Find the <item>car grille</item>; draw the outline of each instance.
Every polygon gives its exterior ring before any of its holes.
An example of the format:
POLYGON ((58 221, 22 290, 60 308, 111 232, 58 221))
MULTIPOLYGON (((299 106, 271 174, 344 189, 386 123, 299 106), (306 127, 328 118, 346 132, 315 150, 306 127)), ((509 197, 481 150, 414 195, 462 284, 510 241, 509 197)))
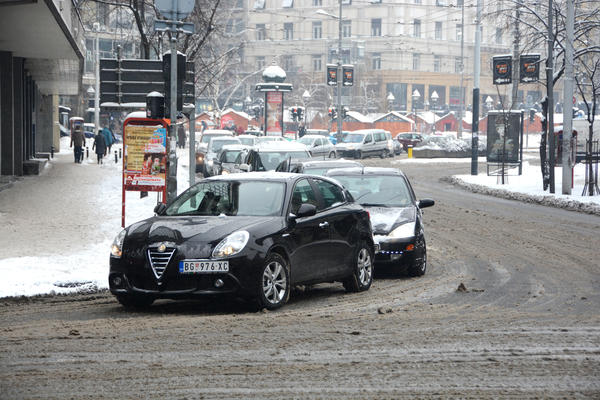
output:
POLYGON ((172 257, 175 252, 175 248, 166 248, 166 250, 162 252, 159 252, 157 246, 152 248, 148 248, 148 258, 150 262, 151 267, 157 279, 161 278, 168 264, 172 257))

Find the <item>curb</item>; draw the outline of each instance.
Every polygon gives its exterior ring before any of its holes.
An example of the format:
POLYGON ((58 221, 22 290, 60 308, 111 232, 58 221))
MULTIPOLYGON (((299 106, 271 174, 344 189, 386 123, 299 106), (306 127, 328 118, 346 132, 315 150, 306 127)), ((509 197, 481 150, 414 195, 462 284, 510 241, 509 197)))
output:
POLYGON ((550 195, 544 196, 532 195, 504 190, 491 188, 481 185, 468 183, 453 176, 441 178, 441 181, 453 184, 473 193, 478 193, 506 199, 520 201, 526 203, 538 204, 573 211, 600 216, 600 205, 585 203, 579 201, 556 198, 550 195))

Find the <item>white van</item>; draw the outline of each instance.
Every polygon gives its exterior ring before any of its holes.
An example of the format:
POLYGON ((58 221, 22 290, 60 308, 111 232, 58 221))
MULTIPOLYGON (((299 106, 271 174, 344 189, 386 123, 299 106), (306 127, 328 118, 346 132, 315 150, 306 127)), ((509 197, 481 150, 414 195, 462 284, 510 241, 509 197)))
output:
POLYGON ((381 129, 364 129, 362 130, 350 131, 342 140, 342 142, 336 144, 335 146, 338 157, 353 157, 359 159, 371 156, 378 156, 382 158, 388 157, 390 153, 388 138, 385 131, 381 129))

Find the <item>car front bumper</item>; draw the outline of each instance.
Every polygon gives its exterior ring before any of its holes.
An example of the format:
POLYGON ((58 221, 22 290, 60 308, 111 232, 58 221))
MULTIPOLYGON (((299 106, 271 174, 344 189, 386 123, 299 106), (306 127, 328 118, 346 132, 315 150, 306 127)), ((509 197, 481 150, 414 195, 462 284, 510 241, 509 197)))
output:
POLYGON ((375 262, 385 264, 393 263, 408 264, 414 262, 416 256, 419 251, 420 250, 416 244, 416 237, 399 239, 389 238, 375 238, 375 262))

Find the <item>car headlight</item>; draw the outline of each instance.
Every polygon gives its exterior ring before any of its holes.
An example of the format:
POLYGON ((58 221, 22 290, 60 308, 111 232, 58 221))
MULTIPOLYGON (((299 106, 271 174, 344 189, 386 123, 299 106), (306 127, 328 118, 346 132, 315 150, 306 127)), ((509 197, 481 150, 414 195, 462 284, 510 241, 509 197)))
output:
POLYGON ((196 156, 196 159, 197 163, 202 163, 204 160, 204 155, 200 154, 196 156))
POLYGON ((124 239, 126 235, 126 230, 122 230, 115 238, 112 244, 111 249, 111 256, 116 258, 120 258, 122 255, 122 248, 124 239))
POLYGON ((238 231, 231 234, 226 237, 217 245, 213 251, 212 256, 214 258, 222 258, 231 256, 236 254, 242 251, 246 245, 249 239, 249 233, 246 231, 238 231))
POLYGON ((230 173, 228 170, 222 170, 221 173, 222 175, 226 175, 230 173))
POLYGON ((209 160, 206 162, 207 166, 212 167, 213 163, 213 160, 209 160))
POLYGON ((415 236, 415 230, 416 222, 413 221, 405 224, 401 225, 388 234, 388 237, 395 238, 409 238, 415 236))

